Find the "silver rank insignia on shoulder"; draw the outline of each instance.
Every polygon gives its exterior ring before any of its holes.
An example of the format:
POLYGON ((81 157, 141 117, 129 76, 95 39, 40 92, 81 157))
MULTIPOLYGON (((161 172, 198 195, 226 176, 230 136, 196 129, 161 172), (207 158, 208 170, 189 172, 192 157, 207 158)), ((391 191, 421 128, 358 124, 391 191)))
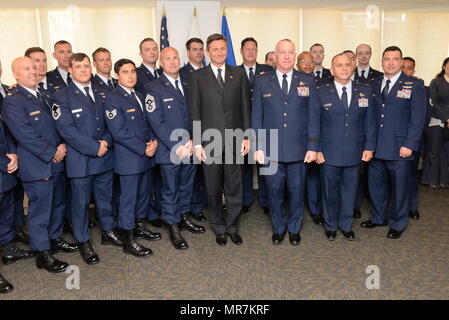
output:
POLYGON ((52 118, 53 116, 54 120, 58 120, 60 118, 61 114, 61 110, 59 105, 55 104, 54 103, 51 109, 52 113, 52 118))
POLYGON ((145 102, 146 110, 151 113, 152 112, 156 109, 156 104, 155 100, 153 96, 149 94, 147 94, 145 100, 145 102))
POLYGON ((106 110, 106 117, 111 120, 117 115, 117 111, 118 110, 114 109, 110 111, 106 110))

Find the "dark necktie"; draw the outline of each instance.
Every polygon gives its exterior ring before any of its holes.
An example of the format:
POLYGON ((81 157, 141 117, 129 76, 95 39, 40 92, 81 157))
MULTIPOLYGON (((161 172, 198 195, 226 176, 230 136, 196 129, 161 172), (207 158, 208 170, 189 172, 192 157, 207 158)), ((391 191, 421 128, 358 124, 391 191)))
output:
POLYGON ((344 87, 343 86, 342 91, 343 91, 341 96, 341 100, 344 107, 347 108, 349 107, 348 102, 348 96, 346 90, 348 88, 344 87))
POLYGON ((249 69, 249 80, 251 84, 253 84, 254 78, 254 74, 253 69, 255 68, 251 67, 249 69))
POLYGON ((288 89, 287 74, 283 74, 282 87, 282 91, 284 94, 286 98, 288 95, 288 89))
POLYGON ((43 82, 39 82, 38 85, 38 90, 45 90, 44 85, 44 83, 43 82))
POLYGON ((179 84, 179 80, 175 80, 175 84, 177 91, 182 95, 180 96, 184 96, 181 90, 180 89, 179 84))
POLYGON ((218 71, 217 78, 219 84, 222 91, 223 92, 224 90, 224 86, 225 84, 221 74, 222 70, 223 69, 219 68, 216 70, 218 71))
POLYGON ((109 88, 112 88, 110 89, 114 88, 113 83, 111 79, 108 79, 107 83, 109 88))
POLYGON ((365 78, 365 70, 362 70, 361 73, 361 77, 364 78, 365 78))
POLYGON ((89 87, 84 87, 86 94, 87 97, 92 106, 96 105, 95 104, 95 103, 91 96, 89 92, 89 87))
POLYGON ((70 85, 72 83, 72 79, 70 73, 68 73, 67 76, 67 85, 70 85))
POLYGON ((50 110, 50 106, 47 102, 47 100, 42 96, 43 95, 38 92, 40 91, 36 91, 36 94, 39 101, 43 103, 48 110, 50 110))
POLYGON ((154 71, 154 76, 157 80, 158 76, 158 73, 156 69, 154 71))
POLYGON ((316 79, 320 79, 321 77, 320 78, 321 71, 316 71, 316 79))
POLYGON ((391 81, 389 78, 386 82, 386 84, 382 91, 382 96, 384 100, 385 100, 388 94, 389 90, 389 85, 391 81))

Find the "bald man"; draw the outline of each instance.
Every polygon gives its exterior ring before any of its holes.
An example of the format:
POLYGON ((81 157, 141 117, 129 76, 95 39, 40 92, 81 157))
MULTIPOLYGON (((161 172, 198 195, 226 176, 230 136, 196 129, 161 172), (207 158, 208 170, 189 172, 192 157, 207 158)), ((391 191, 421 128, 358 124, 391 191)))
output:
POLYGON ((181 79, 179 72, 180 66, 179 52, 175 49, 168 46, 160 52, 160 63, 164 71, 161 77, 146 85, 146 100, 151 99, 155 108, 146 108, 146 118, 160 143, 155 155, 155 162, 160 165, 162 177, 162 219, 168 226, 171 242, 176 249, 183 250, 188 248, 188 244, 181 234, 179 229, 184 229, 193 233, 202 233, 206 231, 204 227, 193 223, 191 219, 191 207, 192 193, 196 167, 192 162, 193 149, 191 137, 191 127, 189 119, 188 96, 188 88, 186 79, 181 79), (171 134, 176 130, 182 130, 182 134, 176 139, 171 139, 171 134))
POLYGON ((14 60, 12 66, 14 76, 17 82, 17 86, 4 101, 2 115, 11 132, 17 141, 17 153, 22 164, 19 168, 18 175, 29 198, 28 219, 30 238, 30 247, 37 252, 36 265, 50 272, 64 272, 68 264, 54 258, 51 253, 79 251, 79 245, 68 243, 61 238, 63 221, 65 210, 65 175, 64 160, 66 153, 66 147, 56 129, 49 103, 50 97, 37 91, 38 77, 36 66, 29 57, 21 57, 14 60))
POLYGON ((355 81, 357 82, 368 83, 373 80, 383 76, 383 73, 370 67, 370 60, 372 55, 372 51, 371 47, 367 44, 360 44, 356 49, 357 67, 355 71, 355 81))
POLYGON ((308 74, 312 74, 313 76, 314 65, 315 67, 313 57, 311 53, 307 51, 304 51, 299 54, 297 58, 297 62, 296 66, 299 71, 302 71, 308 74))

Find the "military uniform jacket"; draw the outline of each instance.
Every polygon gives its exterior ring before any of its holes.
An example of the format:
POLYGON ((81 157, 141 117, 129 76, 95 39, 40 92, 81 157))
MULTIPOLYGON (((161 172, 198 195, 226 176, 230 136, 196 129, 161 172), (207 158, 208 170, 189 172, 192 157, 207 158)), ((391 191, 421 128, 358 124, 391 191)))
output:
POLYGON ((118 86, 118 80, 114 78, 111 78, 113 85, 113 89, 96 74, 95 76, 92 76, 91 80, 92 84, 101 89, 106 91, 107 92, 111 92, 114 88, 118 86))
POLYGON ((383 73, 379 71, 374 69, 371 67, 369 68, 368 77, 361 77, 359 76, 358 67, 357 67, 354 72, 354 80, 355 82, 368 84, 374 80, 378 79, 383 77, 383 73))
POLYGON ((181 68, 180 68, 179 72, 182 78, 185 78, 187 81, 189 78, 190 73, 191 73, 195 71, 195 70, 189 62, 188 62, 181 68))
MULTIPOLYGON (((270 66, 269 65, 256 63, 253 80, 253 82, 250 81, 250 85, 251 99, 252 100, 253 93, 254 89, 254 86, 255 76, 258 75, 270 72, 274 69, 270 66)), ((246 70, 243 64, 241 64, 240 66, 244 71, 246 75, 246 70)), ((248 80, 249 82, 249 79, 247 75, 248 80)))
POLYGON ((382 78, 374 80, 371 84, 373 99, 376 111, 377 139, 377 143, 375 155, 376 158, 386 160, 412 160, 413 156, 405 159, 399 157, 399 151, 402 146, 417 151, 420 143, 426 115, 426 93, 422 81, 414 77, 409 77, 402 73, 392 88, 391 87, 385 100, 383 100, 381 93, 382 78))
POLYGON ((368 87, 352 82, 352 87, 351 100, 349 103, 349 108, 343 105, 339 96, 334 81, 318 88, 318 93, 320 102, 321 116, 321 121, 320 150, 323 154, 325 159, 325 164, 342 167, 361 164, 362 154, 364 150, 374 151, 376 147, 376 132, 375 111, 373 103, 371 91, 368 87))
MULTIPOLYGON (((187 143, 191 138, 191 127, 188 104, 188 83, 180 77, 179 85, 182 85, 184 96, 173 86, 164 74, 161 77, 150 83, 146 84, 146 91, 145 104, 146 118, 157 138, 159 143, 155 158, 156 163, 165 164, 171 163, 170 157, 170 153, 173 147, 178 146, 180 141, 184 141, 183 144, 187 143), (170 138, 171 134, 178 129, 185 129, 179 136, 177 133, 172 142, 170 138)), ((172 151, 175 155, 176 148, 172 151)))
POLYGON ((17 153, 20 160, 18 175, 22 180, 28 182, 41 180, 52 176, 54 173, 64 171, 64 160, 60 163, 53 163, 52 160, 57 150, 57 147, 63 142, 56 129, 56 125, 52 116, 48 102, 51 98, 43 93, 42 95, 45 100, 40 100, 24 88, 19 85, 13 89, 5 99, 3 104, 2 115, 4 120, 17 142, 17 153))
MULTIPOLYGON (((146 120, 145 115, 136 99, 129 95, 120 85, 107 95, 105 103, 105 111, 107 126, 113 138, 114 144, 114 168, 115 172, 121 175, 129 175, 142 173, 152 167, 153 161, 145 155, 146 143, 152 140, 154 136, 146 120)), ((137 96, 140 100, 144 109, 146 104, 138 92, 137 96)))
MULTIPOLYGON (((321 86, 331 82, 334 80, 330 70, 323 67, 322 70, 322 74, 320 78, 317 78, 315 77, 316 86, 321 86)), ((316 75, 315 71, 314 69, 313 73, 314 77, 316 75)))
POLYGON ((56 91, 64 89, 67 85, 65 81, 63 79, 57 67, 55 69, 50 71, 46 73, 47 81, 48 91, 53 92, 51 91, 56 91))
MULTIPOLYGON (((143 63, 140 66, 136 68, 137 76, 137 83, 134 89, 138 92, 142 94, 145 92, 145 84, 146 84, 155 80, 156 78, 154 76, 143 63)), ((156 69, 156 73, 157 72, 159 76, 163 73, 161 69, 156 69)))
POLYGON ((113 169, 113 142, 105 121, 105 116, 104 101, 106 96, 106 92, 92 85, 95 101, 95 105, 91 104, 84 92, 80 91, 76 84, 72 82, 69 86, 55 94, 55 102, 52 107, 52 113, 55 120, 57 129, 60 134, 66 143, 67 152, 66 159, 66 170, 68 178, 78 178, 105 172, 113 169), (99 140, 107 140, 109 151, 102 157, 97 157, 100 146, 99 140))
POLYGON ((3 193, 9 190, 16 185, 16 179, 14 174, 7 174, 7 167, 10 161, 6 154, 16 153, 14 139, 10 135, 6 129, 4 125, 3 121, 0 116, 0 193, 3 193))
POLYGON ((271 161, 290 162, 295 162, 303 160, 307 151, 318 151, 320 130, 320 117, 319 102, 314 78, 302 72, 294 70, 288 96, 285 97, 278 80, 275 70, 256 77, 254 91, 252 111, 252 126, 256 133, 259 141, 266 139, 266 146, 258 143, 255 150, 263 150, 266 156, 269 156, 271 161), (268 129, 278 129, 278 154, 270 154, 270 145, 274 142, 270 139, 268 129), (267 129, 267 134, 266 138, 260 136, 259 129, 267 129))

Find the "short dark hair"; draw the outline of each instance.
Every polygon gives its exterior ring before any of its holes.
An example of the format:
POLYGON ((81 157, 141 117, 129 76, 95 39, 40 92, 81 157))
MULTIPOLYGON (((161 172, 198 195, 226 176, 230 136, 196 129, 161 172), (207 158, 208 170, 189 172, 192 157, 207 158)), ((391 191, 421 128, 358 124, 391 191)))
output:
POLYGON ((415 60, 411 57, 404 57, 403 60, 406 60, 412 62, 415 67, 416 65, 416 64, 415 60))
POLYGON ((206 42, 207 48, 208 49, 211 42, 220 40, 224 40, 226 43, 227 44, 228 42, 225 36, 217 33, 213 34, 208 37, 206 42))
POLYGON ((68 41, 64 40, 61 40, 57 41, 54 45, 54 49, 55 49, 57 45, 67 44, 71 45, 68 41))
POLYGON ((71 55, 69 59, 69 66, 72 67, 73 61, 80 62, 84 60, 86 57, 89 61, 90 64, 90 60, 88 56, 84 53, 75 53, 71 55))
POLYGON ((41 52, 45 54, 45 52, 42 48, 38 47, 31 47, 29 48, 25 51, 25 52, 24 56, 29 57, 30 57, 31 54, 37 52, 41 52))
POLYGON ((356 55, 353 51, 348 49, 348 50, 343 51, 342 54, 351 53, 355 55, 356 55))
POLYGON ((444 69, 449 62, 449 57, 448 57, 446 58, 445 58, 442 65, 442 69, 436 76, 436 78, 439 78, 444 76, 445 75, 445 71, 444 69))
POLYGON ((200 44, 204 45, 203 41, 199 38, 193 38, 189 39, 186 43, 186 49, 189 50, 190 50, 190 47, 191 43, 202 43, 200 44))
POLYGON ((95 56, 96 54, 101 52, 104 53, 109 53, 110 55, 110 51, 107 49, 103 47, 100 47, 96 49, 92 54, 93 61, 96 61, 95 56))
POLYGON ((146 38, 145 38, 140 42, 139 47, 140 52, 142 52, 142 45, 144 42, 151 41, 156 43, 157 44, 155 40, 152 38, 148 38, 150 37, 146 38))
POLYGON ((121 59, 119 59, 114 65, 114 71, 117 75, 119 72, 121 67, 126 64, 132 64, 136 69, 136 66, 134 62, 132 60, 123 58, 121 59))
POLYGON ((276 52, 274 51, 271 51, 267 52, 265 56, 265 60, 263 61, 267 61, 269 54, 274 53, 276 52))
POLYGON ((397 51, 401 52, 400 53, 401 59, 402 57, 402 52, 400 48, 396 46, 390 46, 386 48, 383 52, 382 57, 384 56, 386 52, 397 51))
POLYGON ((253 42, 257 45, 255 46, 258 47, 258 44, 256 40, 252 37, 248 37, 244 39, 241 42, 241 48, 242 50, 246 42, 252 41, 253 42))
POLYGON ((319 43, 316 43, 312 45, 309 50, 310 51, 313 49, 311 48, 318 46, 323 47, 324 50, 324 46, 323 45, 319 43))

